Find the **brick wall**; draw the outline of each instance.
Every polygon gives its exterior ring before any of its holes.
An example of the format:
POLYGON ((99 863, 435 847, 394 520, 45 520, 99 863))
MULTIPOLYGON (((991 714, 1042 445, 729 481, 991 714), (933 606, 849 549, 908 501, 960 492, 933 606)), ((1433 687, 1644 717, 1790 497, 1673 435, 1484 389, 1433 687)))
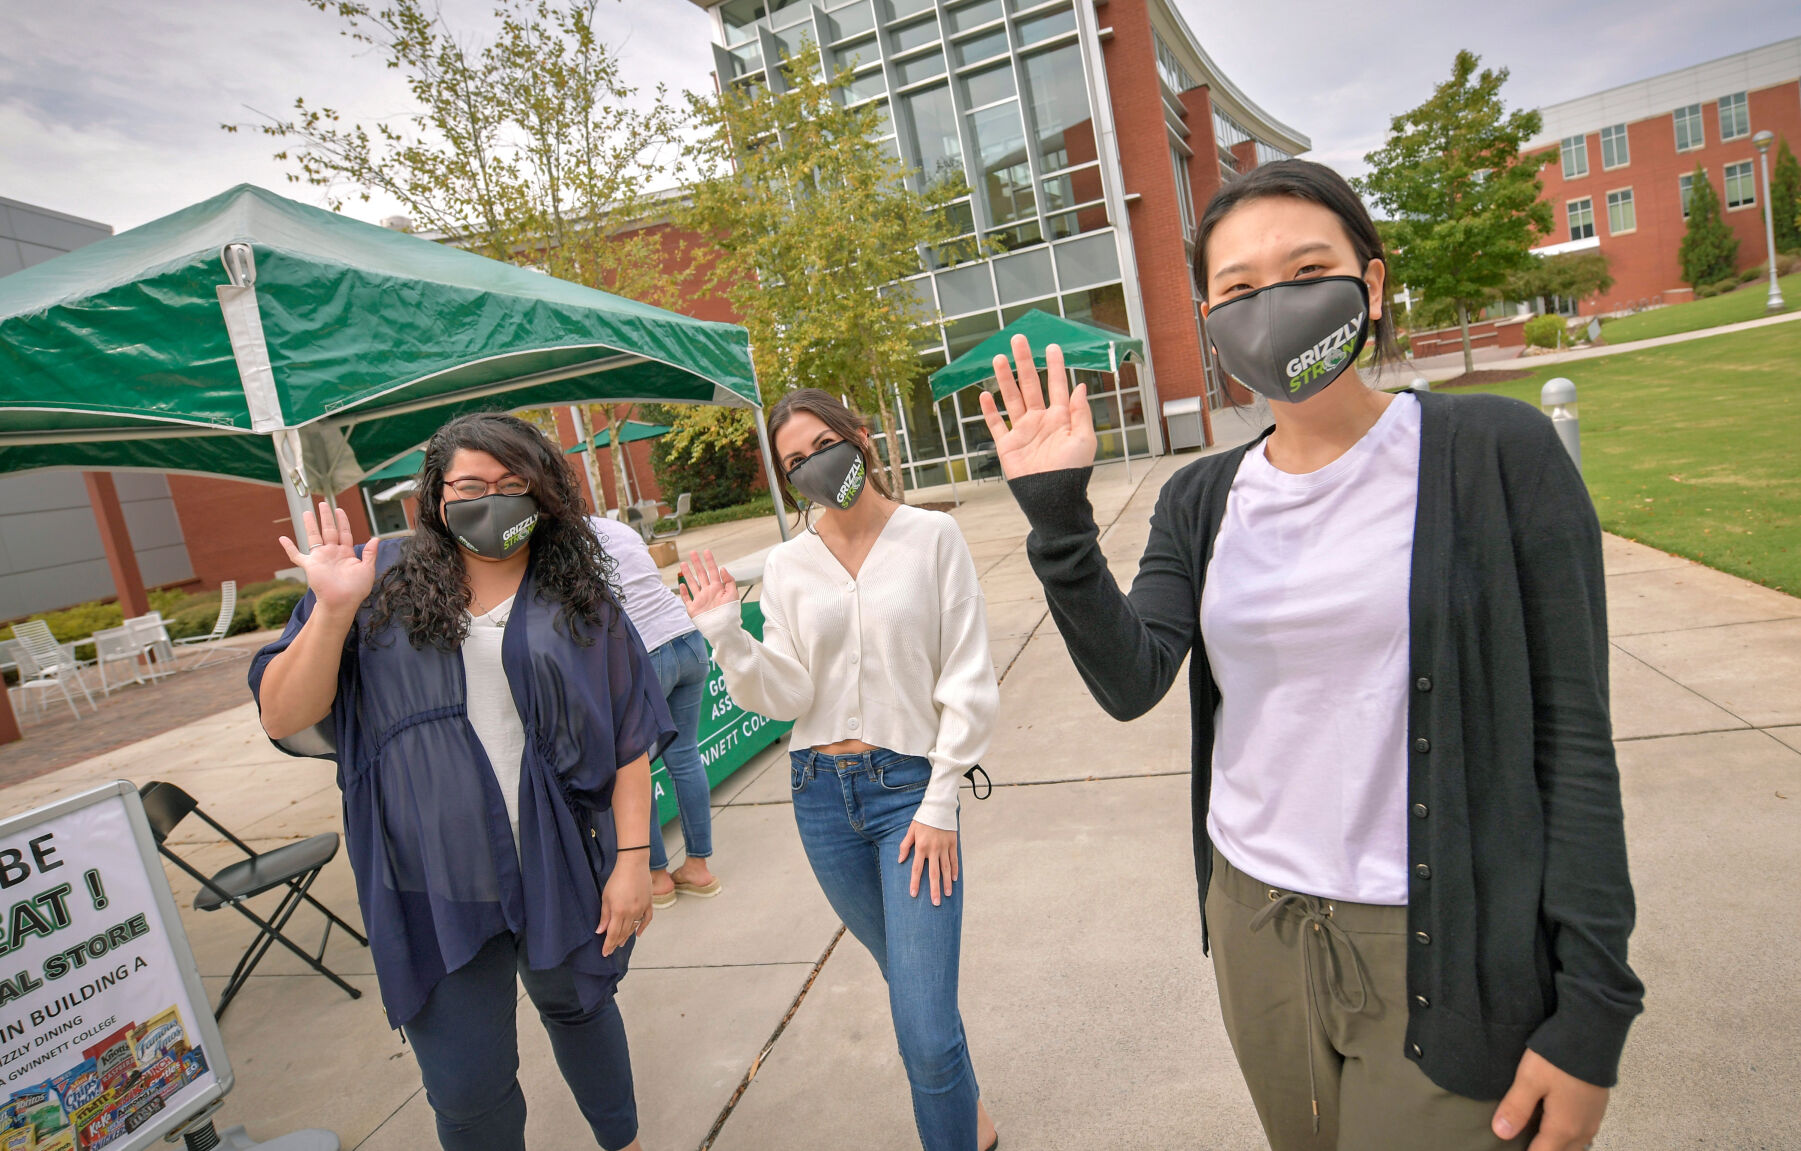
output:
MULTIPOLYGON (((277 570, 293 566, 277 540, 281 535, 294 535, 284 494, 279 487, 210 477, 170 473, 167 482, 196 578, 207 588, 215 588, 226 579, 243 584, 271 579, 277 570)), ((369 536, 369 526, 361 495, 355 488, 340 494, 336 504, 347 512, 354 539, 361 541, 369 536)))
MULTIPOLYGON (((1588 197, 1593 201, 1595 230, 1616 285, 1608 292, 1579 302, 1582 314, 1690 300, 1692 288, 1682 280, 1677 251, 1687 228, 1680 207, 1679 177, 1702 165, 1722 205, 1723 216, 1740 241, 1737 263, 1740 270, 1765 262, 1761 165, 1749 135, 1722 143, 1717 100, 1702 104, 1704 147, 1677 153, 1672 115, 1669 111, 1627 125, 1629 163, 1604 172, 1599 127, 1587 132, 1588 174, 1572 180, 1564 180, 1560 150, 1554 147, 1541 173, 1544 200, 1554 207, 1554 229, 1541 246, 1569 241, 1568 201, 1588 197), (1756 205, 1726 211, 1724 171, 1727 164, 1753 160, 1758 184, 1756 205), (1607 192, 1632 188, 1637 227, 1633 231, 1615 235, 1608 225, 1607 192)), ((1801 151, 1801 80, 1748 93, 1751 134, 1767 128, 1788 141, 1791 149, 1801 151)))
MULTIPOLYGON (((1147 0, 1110 0, 1104 20, 1114 31, 1103 47, 1126 194, 1139 196, 1128 209, 1157 390, 1162 401, 1204 395, 1205 382, 1181 212, 1178 202, 1147 0)), ((1190 105, 1188 145, 1202 158, 1216 156, 1210 113, 1198 115, 1190 105)), ((1191 164, 1190 175, 1197 197, 1217 186, 1217 171, 1206 184, 1203 164, 1191 164)))

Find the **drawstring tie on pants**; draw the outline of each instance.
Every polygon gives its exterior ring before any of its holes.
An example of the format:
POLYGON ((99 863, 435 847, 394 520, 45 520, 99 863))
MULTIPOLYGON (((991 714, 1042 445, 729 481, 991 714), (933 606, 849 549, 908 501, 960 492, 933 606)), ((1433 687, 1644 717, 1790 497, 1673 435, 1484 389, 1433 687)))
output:
POLYGON ((1347 1011, 1361 1014, 1368 1004, 1367 972, 1352 937, 1333 920, 1333 903, 1297 892, 1279 892, 1273 888, 1269 890, 1270 903, 1254 915, 1248 924, 1250 932, 1257 932, 1288 907, 1296 908, 1300 918, 1301 936, 1298 942, 1307 996, 1307 1015, 1310 1031, 1306 1045, 1314 1133, 1318 1134, 1320 1118, 1311 1030, 1318 1016, 1318 976, 1315 969, 1314 948, 1308 945, 1309 927, 1324 951, 1330 977, 1327 986, 1335 1002, 1347 1011), (1336 952, 1339 942, 1350 955, 1349 967, 1357 982, 1355 1002, 1345 990, 1341 976, 1345 967, 1336 952))

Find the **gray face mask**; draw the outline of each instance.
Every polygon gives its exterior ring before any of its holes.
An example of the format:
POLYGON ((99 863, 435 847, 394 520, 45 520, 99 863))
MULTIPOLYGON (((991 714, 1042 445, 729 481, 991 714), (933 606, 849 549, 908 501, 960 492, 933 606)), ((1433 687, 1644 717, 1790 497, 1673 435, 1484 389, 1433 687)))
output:
POLYGON ((529 540, 539 519, 539 508, 531 494, 514 496, 493 493, 474 500, 447 500, 444 505, 444 520, 452 535, 463 548, 477 555, 491 559, 505 559, 516 553, 529 540))
POLYGON ((1243 385, 1275 402, 1301 402, 1320 392, 1354 364, 1370 333, 1368 285, 1356 276, 1332 276, 1318 279, 1280 282, 1212 307, 1206 317, 1207 332, 1226 372, 1243 385))
POLYGON ((847 510, 855 504, 867 481, 867 471, 862 452, 856 443, 846 440, 831 445, 805 457, 786 472, 788 480, 798 492, 816 505, 847 510))

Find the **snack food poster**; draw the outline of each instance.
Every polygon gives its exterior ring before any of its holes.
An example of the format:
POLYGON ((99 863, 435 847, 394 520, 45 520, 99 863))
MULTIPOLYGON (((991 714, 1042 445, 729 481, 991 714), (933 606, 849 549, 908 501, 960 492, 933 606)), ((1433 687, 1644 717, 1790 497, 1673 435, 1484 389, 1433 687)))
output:
MULTIPOLYGON (((153 879, 138 848, 124 795, 116 793, 0 837, 0 1151, 80 1151, 137 1146, 157 1119, 177 1113, 217 1083, 176 953, 165 926, 153 883, 167 885, 159 870, 153 879)), ((209 1017, 205 1030, 217 1035, 209 1017)))

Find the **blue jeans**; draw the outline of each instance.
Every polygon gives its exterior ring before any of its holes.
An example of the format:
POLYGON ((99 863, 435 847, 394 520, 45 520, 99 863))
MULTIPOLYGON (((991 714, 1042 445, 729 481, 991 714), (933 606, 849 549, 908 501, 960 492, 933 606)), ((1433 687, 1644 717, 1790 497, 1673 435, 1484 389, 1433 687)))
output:
MULTIPOLYGON (((710 665, 706 645, 699 632, 690 632, 664 643, 649 653, 677 733, 661 758, 673 783, 687 857, 705 859, 713 853, 710 836, 710 783, 697 746, 698 722, 710 665)), ((660 823, 653 802, 650 841, 650 869, 656 871, 669 866, 660 823)))
POLYGON ((833 756, 805 750, 790 753, 794 814, 808 860, 829 902, 851 933, 870 950, 887 981, 894 1028, 911 1089, 916 1125, 925 1151, 976 1151, 978 1090, 957 1006, 963 882, 933 907, 924 876, 918 897, 909 894, 912 861, 897 863, 899 851, 931 775, 928 759, 885 751, 833 756))
POLYGON ((615 1151, 635 1140, 638 1126, 626 1034, 613 997, 592 1012, 584 1011, 569 970, 561 967, 536 972, 525 965, 514 936, 505 932, 490 939, 469 963, 445 976, 432 990, 424 1007, 402 1029, 414 1050, 444 1151, 525 1151, 526 1104, 518 1082, 516 973, 540 1014, 559 1067, 600 1147, 615 1151))

